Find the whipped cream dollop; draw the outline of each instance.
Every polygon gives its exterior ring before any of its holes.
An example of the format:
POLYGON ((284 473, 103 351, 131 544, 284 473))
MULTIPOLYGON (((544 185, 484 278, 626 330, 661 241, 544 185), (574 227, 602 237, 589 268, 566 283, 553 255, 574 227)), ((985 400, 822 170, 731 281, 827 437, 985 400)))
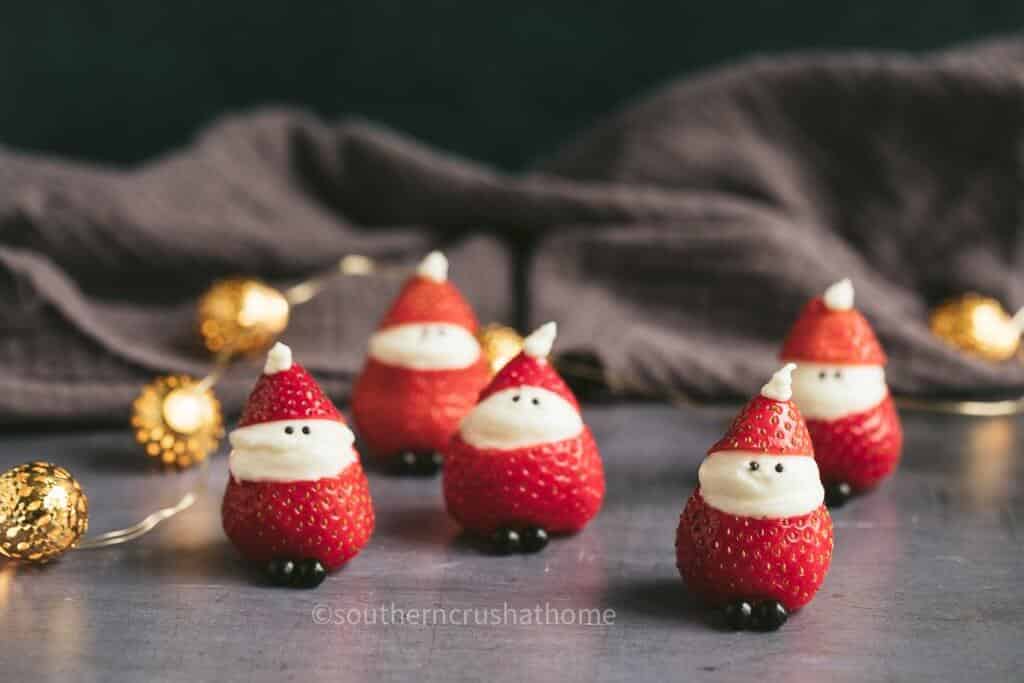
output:
POLYGON ((778 401, 789 401, 792 396, 792 373, 796 367, 796 363, 788 363, 774 373, 769 382, 763 385, 760 392, 762 396, 778 401))
POLYGON ((866 411, 878 405, 888 394, 884 368, 876 365, 832 365, 801 362, 793 373, 793 400, 805 418, 831 420, 866 411))
POLYGON ((852 309, 854 305, 855 293, 852 282, 849 278, 844 278, 828 287, 823 294, 823 299, 825 306, 831 310, 839 311, 852 309))
POLYGON ((417 267, 416 272, 418 276, 424 277, 438 283, 446 281, 448 277, 449 263, 446 256, 441 251, 432 251, 423 259, 417 267))
POLYGON ((312 481, 337 475, 359 459, 353 448, 354 434, 345 424, 332 420, 314 419, 310 420, 282 420, 241 427, 231 432, 229 438, 232 448, 229 458, 229 466, 232 477, 239 481, 285 482, 292 481, 312 481))
POLYGON ((459 434, 465 442, 478 448, 506 450, 560 441, 578 436, 583 430, 582 418, 574 407, 562 397, 548 390, 537 387, 524 386, 502 390, 492 395, 477 405, 461 422, 459 434))
POLYGON ((550 354, 552 347, 557 335, 557 324, 553 320, 540 326, 524 339, 523 344, 523 352, 527 355, 531 357, 540 359, 545 358, 550 354))
POLYGON ((742 451, 717 451, 709 455, 700 466, 698 473, 702 498, 711 506, 726 513, 747 517, 780 518, 806 514, 816 509, 824 502, 824 492, 818 468, 813 456, 778 456, 742 451))
POLYGON ((268 352, 263 371, 266 374, 275 374, 279 372, 290 370, 293 361, 292 356, 292 351, 289 346, 281 342, 277 342, 268 352))
POLYGON ((387 328, 372 335, 369 342, 369 353, 371 357, 385 364, 418 370, 435 370, 458 369, 469 367, 477 361, 481 353, 481 347, 475 336, 463 327, 449 323, 411 323, 387 328))

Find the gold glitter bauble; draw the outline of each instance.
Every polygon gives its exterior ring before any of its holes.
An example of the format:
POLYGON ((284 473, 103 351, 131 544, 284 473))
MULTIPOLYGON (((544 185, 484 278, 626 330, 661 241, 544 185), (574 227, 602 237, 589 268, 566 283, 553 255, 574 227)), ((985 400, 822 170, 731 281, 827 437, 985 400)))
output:
POLYGON ((970 293, 944 303, 935 309, 931 316, 930 325, 932 332, 948 343, 964 351, 990 360, 1001 361, 1011 358, 1016 352, 1020 344, 1022 315, 1010 316, 997 300, 977 294, 970 293))
POLYGON ((201 386, 196 380, 184 375, 161 376, 143 387, 133 404, 131 422, 137 440, 144 448, 147 455, 157 459, 163 464, 188 467, 205 460, 209 453, 215 451, 224 432, 221 406, 211 390, 201 386))
POLYGON ((18 466, 0 475, 0 554, 12 559, 36 562, 45 562, 62 554, 76 545, 88 527, 88 501, 79 484, 66 469, 49 463, 37 461, 18 466))
POLYGON ((198 308, 198 321, 200 333, 207 349, 215 353, 225 350, 241 353, 257 352, 266 348, 288 325, 290 305, 281 292, 255 279, 233 278, 217 282, 200 298, 198 308))
POLYGON ((496 374, 503 366, 522 351, 524 341, 522 336, 513 328, 496 323, 492 323, 482 328, 478 333, 477 337, 481 346, 482 352, 489 365, 492 375, 496 374))

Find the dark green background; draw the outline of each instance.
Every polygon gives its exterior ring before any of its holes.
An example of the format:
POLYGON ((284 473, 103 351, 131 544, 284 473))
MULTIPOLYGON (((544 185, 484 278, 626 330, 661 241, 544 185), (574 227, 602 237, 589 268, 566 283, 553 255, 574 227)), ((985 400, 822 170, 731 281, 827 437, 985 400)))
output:
POLYGON ((22 148, 47 150, 70 156, 120 162, 137 161, 185 142, 199 126, 221 113, 274 103, 302 105, 330 118, 349 113, 380 121, 444 148, 515 169, 544 154, 599 115, 671 77, 745 55, 794 49, 876 47, 919 50, 1016 29, 1024 24, 1024 2, 908 1, 835 3, 825 0, 672 2, 556 0, 540 3, 392 0, 298 2, 176 1, 3 0, 0 16, 0 142, 22 148))

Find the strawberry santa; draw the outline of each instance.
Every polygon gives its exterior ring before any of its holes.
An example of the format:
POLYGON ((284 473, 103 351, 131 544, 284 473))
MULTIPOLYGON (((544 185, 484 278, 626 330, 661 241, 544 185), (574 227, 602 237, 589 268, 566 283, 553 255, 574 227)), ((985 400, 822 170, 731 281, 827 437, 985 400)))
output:
POLYGON ((809 433, 792 398, 791 374, 794 363, 781 368, 734 420, 726 435, 711 447, 699 470, 699 483, 681 515, 676 537, 677 566, 688 588, 714 606, 722 607, 727 624, 736 629, 776 630, 787 620, 789 613, 806 605, 819 589, 830 566, 833 546, 833 525, 823 502, 824 495, 809 433))
POLYGON ((472 309, 448 278, 448 262, 443 254, 435 251, 426 257, 406 284, 370 339, 366 364, 353 390, 352 409, 359 436, 374 456, 394 462, 401 473, 436 474, 441 462, 441 452, 491 375, 475 335, 478 324, 472 309))
POLYGON ((480 394, 477 406, 465 417, 445 452, 443 490, 448 512, 469 532, 490 538, 494 549, 501 554, 538 551, 547 545, 549 535, 568 534, 581 530, 600 510, 605 490, 603 467, 594 438, 582 419, 577 399, 547 359, 556 335, 556 324, 550 321, 525 338, 522 352, 506 364, 480 394))
POLYGON ((311 588, 322 582, 328 572, 342 566, 366 545, 374 529, 374 512, 368 484, 354 447, 354 436, 329 398, 301 365, 293 362, 290 347, 278 342, 268 353, 264 371, 250 395, 237 428, 230 435, 229 479, 222 506, 223 527, 229 539, 248 560, 264 564, 272 583, 311 588))
POLYGON ((874 487, 896 469, 902 450, 902 431, 899 419, 886 384, 884 368, 886 357, 868 321, 854 307, 854 290, 849 278, 831 285, 821 297, 814 298, 805 307, 784 343, 780 356, 783 361, 796 361, 798 365, 793 377, 794 400, 805 417, 826 491, 826 501, 833 506, 841 505, 852 495, 874 487))

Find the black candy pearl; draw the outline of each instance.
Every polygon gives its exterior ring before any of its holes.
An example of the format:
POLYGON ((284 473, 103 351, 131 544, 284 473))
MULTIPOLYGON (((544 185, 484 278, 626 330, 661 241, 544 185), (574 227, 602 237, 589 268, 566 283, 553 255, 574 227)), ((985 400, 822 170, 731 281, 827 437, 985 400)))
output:
POLYGON ((723 616, 727 627, 733 630, 744 630, 750 627, 752 623, 753 611, 752 605, 746 601, 738 601, 726 605, 723 611, 723 616))
POLYGON ((443 456, 437 452, 431 452, 427 453, 419 453, 416 457, 415 473, 420 476, 435 476, 441 469, 443 462, 443 456))
POLYGON ((852 488, 847 482, 841 482, 836 484, 832 484, 826 487, 825 492, 825 502, 827 507, 832 508, 839 508, 846 504, 852 496, 852 488))
POLYGON ((443 457, 439 452, 425 452, 403 451, 396 456, 394 462, 394 470, 396 474, 404 476, 435 476, 441 469, 443 457))
POLYGON ((549 535, 545 529, 538 527, 528 527, 521 533, 521 548, 523 553, 535 553, 540 551, 545 548, 549 540, 549 535))
POLYGON ((327 570, 320 561, 314 558, 307 558, 298 563, 294 576, 293 586, 299 588, 314 588, 318 586, 323 582, 327 575, 327 570))
POLYGON ((266 574, 273 585, 280 586, 290 586, 295 576, 296 566, 292 560, 278 558, 270 560, 266 567, 266 574))
POLYGON ((766 632, 778 630, 788 619, 788 612, 779 601, 771 600, 759 603, 755 606, 753 614, 753 625, 755 629, 766 632))
POLYGON ((491 545, 495 554, 500 555, 506 555, 519 552, 521 548, 521 537, 518 531, 507 528, 503 528, 498 530, 491 536, 491 545))
POLYGON ((418 457, 417 454, 411 451, 405 451, 400 453, 395 457, 394 464, 394 470, 396 474, 405 476, 417 474, 418 457))

